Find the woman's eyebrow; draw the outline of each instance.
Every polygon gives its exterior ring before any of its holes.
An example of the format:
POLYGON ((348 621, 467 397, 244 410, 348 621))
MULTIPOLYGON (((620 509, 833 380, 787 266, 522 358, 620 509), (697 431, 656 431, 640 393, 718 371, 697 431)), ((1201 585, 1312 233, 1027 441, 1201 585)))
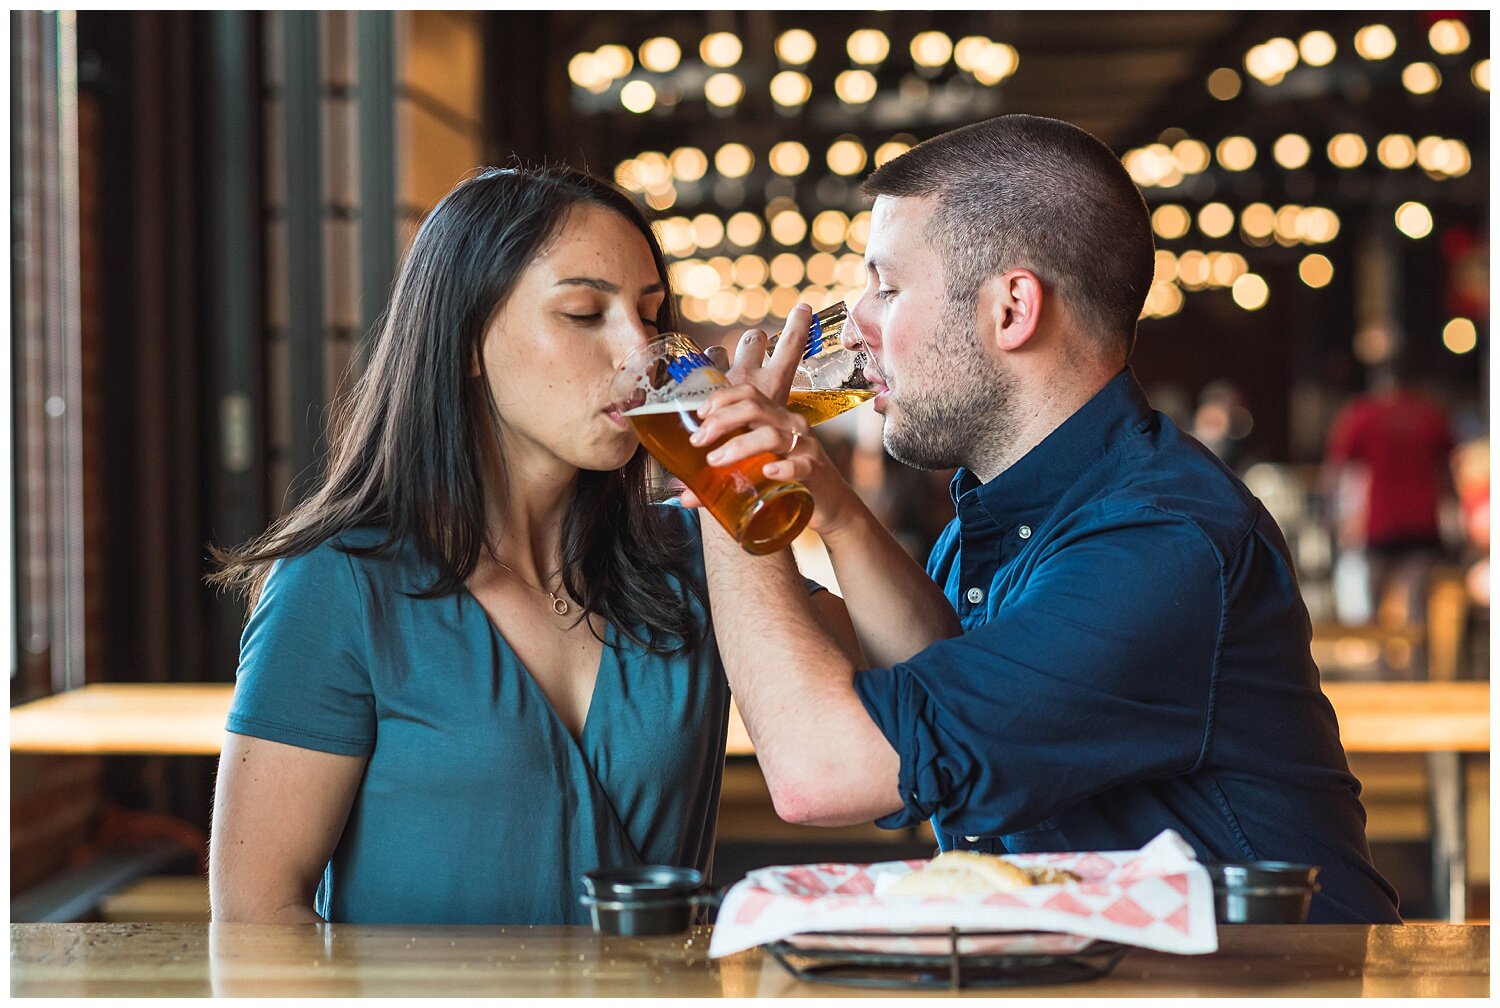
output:
MULTIPOLYGON (((606 293, 614 294, 619 293, 621 288, 617 285, 601 278, 591 277, 571 277, 558 280, 555 286, 572 285, 585 286, 606 293)), ((663 292, 665 288, 662 283, 658 282, 646 286, 641 289, 641 294, 647 294, 663 292)))
POLYGON ((620 291, 619 286, 601 278, 587 277, 571 277, 558 280, 555 286, 574 285, 581 285, 607 293, 615 294, 620 291))

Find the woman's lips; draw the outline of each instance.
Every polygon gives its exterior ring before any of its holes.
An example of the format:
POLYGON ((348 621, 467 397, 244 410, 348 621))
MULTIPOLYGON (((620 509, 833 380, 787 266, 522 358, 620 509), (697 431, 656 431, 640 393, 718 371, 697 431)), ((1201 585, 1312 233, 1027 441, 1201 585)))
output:
POLYGON ((622 415, 617 408, 613 406, 609 406, 602 411, 612 424, 623 430, 628 428, 628 424, 624 419, 622 415))

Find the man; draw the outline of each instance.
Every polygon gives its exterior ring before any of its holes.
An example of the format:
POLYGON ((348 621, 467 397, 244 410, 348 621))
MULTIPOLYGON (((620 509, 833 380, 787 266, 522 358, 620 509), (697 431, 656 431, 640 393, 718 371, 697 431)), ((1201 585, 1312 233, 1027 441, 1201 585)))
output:
POLYGON ((1400 623, 1421 623, 1432 570, 1443 558, 1444 548, 1439 519, 1441 505, 1452 489, 1450 466, 1455 443, 1448 417, 1440 405, 1419 391, 1412 379, 1410 358, 1400 354, 1377 371, 1371 392, 1348 403, 1334 420, 1326 448, 1324 485, 1335 493, 1344 474, 1355 469, 1363 479, 1363 498, 1357 514, 1340 522, 1340 548, 1363 552, 1368 569, 1368 597, 1354 608, 1377 618, 1388 600, 1396 602, 1400 623))
MULTIPOLYGON (((925 578, 831 469, 804 424, 779 409, 798 340, 784 339, 770 368, 757 372, 764 336, 747 334, 734 370, 750 382, 721 393, 704 409, 703 443, 752 427, 716 449, 725 460, 769 450, 783 456, 766 474, 806 480, 858 640, 853 649, 818 623, 787 555, 751 558, 704 522, 715 628, 729 678, 781 816, 830 826, 871 820, 895 829, 930 817, 942 847, 999 852, 1134 848, 1172 827, 1207 861, 1290 860, 1322 866, 1312 921, 1397 921, 1392 888, 1370 866, 1362 808, 1309 652, 1310 629, 1285 544, 1272 519, 1231 472, 1149 406, 1126 364, 1153 267, 1153 248, 1145 205, 1117 159, 1099 140, 1064 122, 1011 114, 930 139, 877 171, 865 185, 875 199, 866 258, 870 284, 854 313, 886 385, 875 400, 891 455, 918 468, 961 467, 951 486, 957 514, 933 550, 925 578)), ((808 317, 800 306, 787 330, 800 336, 808 317)))

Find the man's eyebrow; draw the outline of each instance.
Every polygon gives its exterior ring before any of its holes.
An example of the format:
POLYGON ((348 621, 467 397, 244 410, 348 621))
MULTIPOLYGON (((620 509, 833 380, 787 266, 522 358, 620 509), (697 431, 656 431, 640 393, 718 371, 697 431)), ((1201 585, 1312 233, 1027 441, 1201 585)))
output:
MULTIPOLYGON (((619 286, 601 278, 591 277, 570 277, 558 281, 556 286, 571 285, 585 286, 606 293, 613 294, 621 292, 619 286)), ((664 292, 664 286, 659 282, 642 288, 641 293, 646 294, 664 292)))

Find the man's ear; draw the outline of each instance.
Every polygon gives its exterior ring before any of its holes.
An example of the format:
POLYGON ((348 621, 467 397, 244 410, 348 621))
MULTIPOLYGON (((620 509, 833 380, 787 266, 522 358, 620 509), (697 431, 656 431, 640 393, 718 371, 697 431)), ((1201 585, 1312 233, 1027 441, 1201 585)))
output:
POLYGON ((979 320, 991 345, 1002 351, 1015 351, 1024 346, 1038 329, 1045 296, 1041 282, 1031 270, 1018 268, 991 277, 981 287, 978 300, 979 320))

